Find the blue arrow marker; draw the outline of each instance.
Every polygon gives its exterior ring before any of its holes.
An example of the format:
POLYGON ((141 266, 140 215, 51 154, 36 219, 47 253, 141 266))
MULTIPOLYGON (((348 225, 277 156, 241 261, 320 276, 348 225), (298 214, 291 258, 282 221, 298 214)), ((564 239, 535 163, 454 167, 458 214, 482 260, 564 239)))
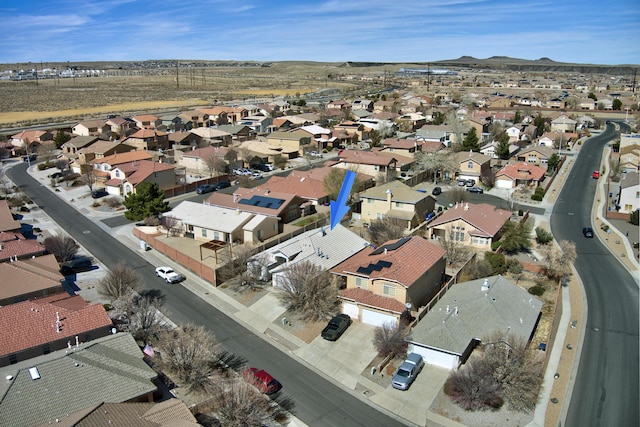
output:
POLYGON ((346 204, 350 194, 351 189, 356 177, 356 173, 352 171, 347 171, 340 191, 336 201, 330 201, 330 229, 332 230, 349 211, 350 209, 346 204))

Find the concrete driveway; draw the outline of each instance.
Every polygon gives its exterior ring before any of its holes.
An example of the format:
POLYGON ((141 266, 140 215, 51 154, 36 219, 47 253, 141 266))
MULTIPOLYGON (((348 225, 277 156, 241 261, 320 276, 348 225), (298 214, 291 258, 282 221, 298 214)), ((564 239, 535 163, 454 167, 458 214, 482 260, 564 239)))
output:
POLYGON ((306 346, 295 351, 296 355, 314 367, 352 390, 356 387, 360 375, 375 357, 377 353, 373 346, 372 340, 375 327, 355 321, 337 341, 327 341, 319 336, 306 346))

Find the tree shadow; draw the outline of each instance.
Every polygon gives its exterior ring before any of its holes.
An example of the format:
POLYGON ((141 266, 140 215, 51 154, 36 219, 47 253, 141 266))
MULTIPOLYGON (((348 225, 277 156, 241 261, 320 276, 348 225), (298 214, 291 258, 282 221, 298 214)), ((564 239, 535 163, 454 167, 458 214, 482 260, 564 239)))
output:
POLYGON ((152 299, 156 299, 159 301, 163 304, 165 303, 167 298, 166 296, 161 290, 157 289, 153 289, 149 290, 143 290, 139 292, 140 297, 145 298, 152 299))
POLYGON ((227 351, 223 351, 217 355, 220 364, 230 368, 237 372, 246 366, 247 362, 247 359, 241 356, 239 356, 227 351))

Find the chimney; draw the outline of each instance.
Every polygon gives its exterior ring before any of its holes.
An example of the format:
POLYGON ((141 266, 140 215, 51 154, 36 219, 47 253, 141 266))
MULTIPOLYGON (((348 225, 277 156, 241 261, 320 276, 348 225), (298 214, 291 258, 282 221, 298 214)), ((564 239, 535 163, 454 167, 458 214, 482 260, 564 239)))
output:
POLYGON ((392 191, 391 189, 387 189, 385 192, 387 196, 388 209, 390 210, 392 205, 392 195, 393 197, 392 191))
POLYGON ((481 287, 481 291, 485 292, 489 290, 489 288, 488 279, 485 278, 483 283, 481 287))

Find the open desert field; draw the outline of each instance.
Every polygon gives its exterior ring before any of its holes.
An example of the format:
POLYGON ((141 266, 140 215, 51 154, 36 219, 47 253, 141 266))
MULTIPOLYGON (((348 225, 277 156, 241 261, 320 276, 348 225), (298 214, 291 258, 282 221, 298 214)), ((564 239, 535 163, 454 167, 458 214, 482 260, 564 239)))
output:
POLYGON ((349 71, 337 64, 287 62, 273 64, 267 67, 254 66, 210 67, 192 67, 152 69, 147 68, 131 69, 107 69, 105 77, 86 77, 43 79, 27 81, 0 81, 0 126, 28 125, 54 121, 79 120, 113 114, 133 114, 143 112, 186 110, 196 107, 209 106, 214 103, 243 102, 258 102, 262 98, 271 98, 283 96, 294 97, 329 87, 347 90, 357 88, 356 83, 328 78, 349 71))

